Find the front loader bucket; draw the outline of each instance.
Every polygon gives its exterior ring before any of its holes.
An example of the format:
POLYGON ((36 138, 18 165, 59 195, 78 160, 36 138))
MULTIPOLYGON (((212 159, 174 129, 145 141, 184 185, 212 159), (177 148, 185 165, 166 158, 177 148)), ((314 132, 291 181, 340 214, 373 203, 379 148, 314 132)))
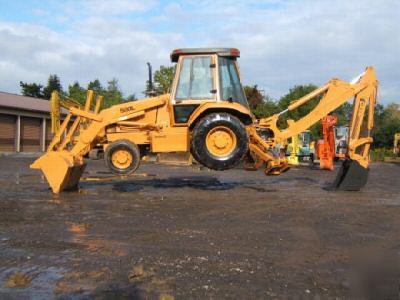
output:
POLYGON ((344 160, 335 180, 331 185, 332 186, 327 187, 327 190, 337 190, 354 191, 358 191, 366 185, 368 178, 369 168, 365 168, 359 164, 356 160, 347 159, 344 160))
POLYGON ((60 191, 67 190, 75 189, 83 172, 86 165, 82 160, 78 160, 74 159, 70 153, 66 151, 51 151, 38 158, 30 167, 34 169, 41 169, 54 193, 59 193, 60 191))

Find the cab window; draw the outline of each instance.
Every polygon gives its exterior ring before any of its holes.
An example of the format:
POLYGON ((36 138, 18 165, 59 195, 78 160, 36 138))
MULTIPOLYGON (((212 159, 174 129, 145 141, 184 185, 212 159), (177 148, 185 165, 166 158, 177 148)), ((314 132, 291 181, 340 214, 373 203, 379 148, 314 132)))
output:
POLYGON ((174 105, 173 110, 174 108, 174 117, 175 123, 187 123, 194 110, 200 105, 198 104, 191 104, 187 105, 174 105))
POLYGON ((248 103, 243 91, 236 66, 234 58, 223 57, 219 57, 219 64, 220 86, 220 96, 221 100, 237 102, 248 108, 248 103))
POLYGON ((175 99, 178 100, 183 100, 187 99, 196 100, 211 99, 215 97, 213 93, 213 69, 211 66, 211 56, 203 56, 201 57, 187 57, 183 59, 182 65, 179 78, 175 99))

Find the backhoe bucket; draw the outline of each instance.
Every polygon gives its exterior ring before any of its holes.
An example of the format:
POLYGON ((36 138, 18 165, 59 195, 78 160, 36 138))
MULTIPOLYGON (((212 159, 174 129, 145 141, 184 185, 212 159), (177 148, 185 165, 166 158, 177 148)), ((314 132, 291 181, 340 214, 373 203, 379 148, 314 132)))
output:
POLYGON ((369 168, 365 168, 359 164, 357 160, 345 159, 343 163, 337 174, 335 181, 333 182, 331 186, 327 187, 327 190, 337 190, 354 191, 358 191, 366 185, 368 178, 369 168))
POLYGON ((65 151, 52 151, 45 154, 41 157, 36 160, 30 167, 34 169, 41 169, 54 193, 58 193, 65 190, 71 190, 77 188, 78 183, 86 165, 82 160, 75 159, 69 152, 65 151))

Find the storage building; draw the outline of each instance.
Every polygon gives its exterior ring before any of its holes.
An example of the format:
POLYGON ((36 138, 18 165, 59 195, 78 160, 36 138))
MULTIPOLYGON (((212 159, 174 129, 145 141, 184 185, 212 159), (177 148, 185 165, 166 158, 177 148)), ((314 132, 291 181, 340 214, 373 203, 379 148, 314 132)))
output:
POLYGON ((4 92, 0 92, 0 152, 38 152, 45 151, 46 147, 52 139, 50 113, 50 104, 48 100, 29 97, 4 92))

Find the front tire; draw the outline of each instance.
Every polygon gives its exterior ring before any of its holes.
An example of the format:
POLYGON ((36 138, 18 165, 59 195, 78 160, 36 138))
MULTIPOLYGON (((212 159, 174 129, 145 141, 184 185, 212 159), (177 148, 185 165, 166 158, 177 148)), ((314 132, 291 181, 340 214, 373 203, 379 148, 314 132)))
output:
POLYGON ((133 143, 128 140, 120 140, 112 143, 108 146, 105 152, 105 162, 108 168, 114 173, 120 175, 127 175, 132 173, 136 171, 139 166, 140 162, 140 151, 137 145, 133 143))
POLYGON ((248 151, 248 137, 244 124, 236 117, 227 113, 213 113, 204 117, 197 123, 192 132, 191 149, 193 157, 206 167, 216 170, 226 170, 236 166, 248 151))

